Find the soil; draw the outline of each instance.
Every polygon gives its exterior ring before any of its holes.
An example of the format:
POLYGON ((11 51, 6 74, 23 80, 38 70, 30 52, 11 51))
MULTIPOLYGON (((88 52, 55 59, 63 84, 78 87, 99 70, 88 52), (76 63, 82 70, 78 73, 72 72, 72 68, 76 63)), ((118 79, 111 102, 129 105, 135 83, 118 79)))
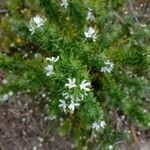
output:
MULTIPOLYGON (((72 150, 71 145, 69 142, 66 137, 61 137, 53 132, 51 132, 55 130, 55 125, 54 127, 53 121, 43 114, 38 110, 38 106, 36 109, 36 104, 34 105, 30 105, 32 104, 28 101, 28 97, 25 95, 21 95, 18 97, 12 98, 9 101, 0 103, 0 150, 72 150)), ((117 150, 150 150, 150 132, 148 131, 140 131, 140 135, 136 136, 138 137, 138 144, 129 143, 126 141, 120 141, 117 143, 115 143, 117 150)))
POLYGON ((50 129, 52 122, 47 117, 42 114, 42 115, 37 111, 31 109, 29 105, 25 100, 25 96, 22 96, 22 98, 19 102, 12 100, 8 102, 1 103, 0 106, 0 150, 69 150, 71 149, 69 144, 66 139, 53 134, 50 129))

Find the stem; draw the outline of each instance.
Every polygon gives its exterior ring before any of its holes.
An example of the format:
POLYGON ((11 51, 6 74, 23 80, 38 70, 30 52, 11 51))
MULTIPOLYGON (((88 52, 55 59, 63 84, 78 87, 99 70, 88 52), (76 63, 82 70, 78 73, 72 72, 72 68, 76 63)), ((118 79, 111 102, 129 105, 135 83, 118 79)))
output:
POLYGON ((122 17, 116 12, 115 11, 113 12, 115 16, 119 19, 122 24, 124 24, 122 17))
POLYGON ((128 0, 130 7, 131 13, 132 11, 133 16, 138 24, 140 24, 135 12, 131 1, 132 0, 128 0))

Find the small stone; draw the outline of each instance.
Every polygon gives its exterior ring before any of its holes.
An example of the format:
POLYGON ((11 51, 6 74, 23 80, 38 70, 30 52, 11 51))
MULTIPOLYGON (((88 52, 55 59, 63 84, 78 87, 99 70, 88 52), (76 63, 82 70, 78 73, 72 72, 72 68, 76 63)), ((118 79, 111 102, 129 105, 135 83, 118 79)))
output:
POLYGON ((138 130, 137 135, 141 135, 141 132, 139 131, 138 130))
POLYGON ((55 141, 55 137, 51 137, 50 141, 53 142, 55 141))
POLYGON ((37 150, 37 147, 35 146, 34 145, 33 150, 37 150))
POLYGON ((41 117, 44 117, 44 114, 41 114, 41 117))
POLYGON ((27 120, 24 118, 22 118, 22 122, 25 122, 27 120))
POLYGON ((143 7, 145 5, 141 4, 140 3, 140 7, 143 7))
POLYGON ((30 111, 29 109, 29 113, 32 114, 33 112, 32 108, 30 111))
POLYGON ((130 134, 132 132, 129 130, 126 132, 130 134))
POLYGON ((44 117, 44 121, 47 121, 48 119, 48 117, 44 117))
POLYGON ((44 138, 40 137, 38 137, 39 142, 42 143, 44 142, 44 138))
POLYGON ((27 134, 24 130, 22 133, 25 137, 27 134))
POLYGON ((38 147, 42 147, 43 145, 44 144, 40 143, 39 142, 38 147))
POLYGON ((28 107, 28 103, 25 103, 25 107, 28 107))

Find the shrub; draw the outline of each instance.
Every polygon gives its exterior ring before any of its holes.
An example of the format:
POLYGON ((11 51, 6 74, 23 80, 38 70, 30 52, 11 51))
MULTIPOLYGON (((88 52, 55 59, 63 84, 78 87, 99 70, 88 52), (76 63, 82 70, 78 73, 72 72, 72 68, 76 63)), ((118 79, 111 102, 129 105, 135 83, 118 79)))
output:
POLYGON ((91 0, 86 1, 72 0, 64 0, 60 1, 52 0, 26 0, 22 1, 16 0, 15 1, 7 0, 7 6, 9 11, 9 15, 4 16, 1 21, 2 33, 2 41, 1 46, 3 50, 0 56, 0 67, 7 72, 6 80, 9 81, 0 88, 1 94, 1 100, 5 101, 12 95, 11 90, 15 95, 18 91, 27 92, 34 101, 36 96, 41 94, 42 104, 46 113, 57 123, 56 130, 62 136, 66 135, 70 137, 75 147, 81 148, 87 145, 93 149, 99 148, 104 149, 110 148, 112 144, 121 139, 127 138, 127 131, 131 125, 140 128, 148 128, 150 124, 150 117, 148 112, 149 96, 149 55, 148 40, 149 32, 147 24, 143 27, 139 22, 135 22, 135 18, 129 14, 122 14, 126 5, 125 1, 116 0, 115 2, 111 1, 91 0), (122 124, 119 128, 120 122, 122 124))

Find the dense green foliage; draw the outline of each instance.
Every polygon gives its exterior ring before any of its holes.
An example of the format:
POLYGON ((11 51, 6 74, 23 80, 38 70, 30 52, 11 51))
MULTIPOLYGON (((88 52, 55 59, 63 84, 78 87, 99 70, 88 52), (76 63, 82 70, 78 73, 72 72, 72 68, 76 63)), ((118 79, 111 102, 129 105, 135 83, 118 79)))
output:
POLYGON ((100 149, 108 149, 109 146, 121 139, 128 138, 127 131, 131 124, 139 128, 149 128, 150 124, 149 103, 150 94, 149 79, 149 68, 150 62, 148 42, 149 34, 148 25, 143 26, 137 22, 132 14, 124 14, 123 10, 128 3, 124 0, 89 0, 85 1, 77 0, 68 0, 68 7, 61 6, 61 1, 51 0, 13 0, 15 1, 7 0, 7 6, 9 10, 9 15, 4 16, 1 20, 0 25, 2 29, 2 42, 0 45, 3 50, 0 56, 0 68, 6 71, 7 75, 6 80, 9 82, 0 87, 1 95, 1 100, 3 100, 4 96, 11 91, 15 94, 19 91, 27 92, 34 101, 37 94, 43 90, 43 105, 45 113, 48 113, 51 118, 54 118, 54 122, 61 124, 57 126, 58 134, 70 136, 75 147, 81 148, 88 145, 93 149, 99 148, 100 149), (30 31, 32 21, 30 19, 38 15, 43 18, 44 22, 42 29, 38 28, 31 32, 30 31), (114 132, 114 125, 117 129, 117 119, 123 119, 125 123, 122 130, 114 132), (88 27, 93 27, 97 38, 91 37, 92 38, 85 37, 88 27), (89 10, 94 15, 94 19, 90 20, 86 19, 89 10), (75 78, 74 87, 69 88, 66 84, 74 79, 75 78), (60 105, 60 100, 64 100, 67 107, 63 109, 60 105), (73 98, 75 105, 75 110, 69 108, 73 98), (98 130, 92 125, 99 122, 101 125, 98 130), (84 80, 87 83, 85 88, 81 88, 81 85, 84 80), (59 55, 59 59, 56 62, 45 58, 52 58, 55 60, 59 55), (69 94, 69 98, 65 99, 66 93, 69 94), (48 76, 49 70, 53 71, 48 76), (53 68, 45 68, 49 66, 53 68), (118 114, 112 116, 111 114, 118 114))

